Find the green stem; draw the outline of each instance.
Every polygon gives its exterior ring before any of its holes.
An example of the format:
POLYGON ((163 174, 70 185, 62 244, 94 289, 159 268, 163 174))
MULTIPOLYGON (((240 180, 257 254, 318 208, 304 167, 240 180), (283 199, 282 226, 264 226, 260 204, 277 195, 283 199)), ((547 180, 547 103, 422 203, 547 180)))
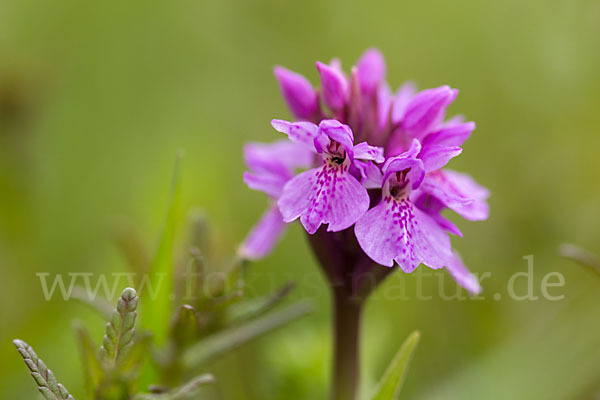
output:
POLYGON ((334 304, 333 311, 334 315, 333 324, 334 356, 333 361, 333 378, 331 396, 331 400, 354 400, 358 398, 360 371, 360 331, 362 303, 352 299, 348 294, 344 287, 333 287, 333 300, 334 304))

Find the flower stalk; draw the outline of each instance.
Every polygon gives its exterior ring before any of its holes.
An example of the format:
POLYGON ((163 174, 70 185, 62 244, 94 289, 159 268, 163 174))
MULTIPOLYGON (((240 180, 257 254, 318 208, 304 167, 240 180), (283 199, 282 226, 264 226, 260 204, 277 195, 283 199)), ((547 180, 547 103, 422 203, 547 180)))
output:
POLYGON ((333 360, 332 367, 331 400, 354 400, 358 398, 360 377, 360 347, 362 310, 369 296, 375 289, 394 269, 390 268, 383 268, 375 264, 361 252, 360 248, 351 229, 339 232, 327 232, 325 227, 321 227, 314 235, 307 235, 311 246, 331 287, 332 307, 333 360))
POLYGON ((353 298, 343 287, 333 288, 333 335, 334 347, 331 398, 333 400, 353 400, 358 397, 360 376, 360 352, 361 320, 362 310, 364 302, 353 298))

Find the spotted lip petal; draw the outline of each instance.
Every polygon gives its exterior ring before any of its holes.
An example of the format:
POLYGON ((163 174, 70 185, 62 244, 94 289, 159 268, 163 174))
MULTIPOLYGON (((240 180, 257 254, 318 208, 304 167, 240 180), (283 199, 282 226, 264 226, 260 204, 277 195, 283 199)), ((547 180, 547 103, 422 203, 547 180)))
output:
POLYGON ((318 103, 317 94, 315 90, 307 79, 301 75, 277 65, 274 69, 274 73, 279 83, 282 95, 293 115, 301 119, 310 119, 314 117, 318 109, 318 103))
POLYGON ((321 224, 328 224, 328 231, 338 231, 346 229, 352 225, 367 211, 369 204, 369 197, 365 188, 349 173, 347 165, 334 165, 327 163, 321 167, 309 170, 298 175, 287 183, 284 187, 283 192, 278 202, 279 207, 285 222, 290 222, 299 218, 309 234, 315 233, 321 224))
POLYGON ((240 247, 239 254, 244 258, 250 260, 256 260, 264 257, 270 253, 275 245, 283 234, 285 230, 286 225, 280 212, 275 203, 268 208, 259 221, 250 232, 240 247))
POLYGON ((451 254, 450 239, 440 226, 430 217, 414 206, 407 199, 395 200, 390 197, 385 197, 379 204, 365 213, 357 222, 355 226, 355 235, 363 251, 373 260, 379 264, 390 267, 396 262, 405 272, 410 273, 421 263, 433 269, 438 269, 447 265, 451 254))

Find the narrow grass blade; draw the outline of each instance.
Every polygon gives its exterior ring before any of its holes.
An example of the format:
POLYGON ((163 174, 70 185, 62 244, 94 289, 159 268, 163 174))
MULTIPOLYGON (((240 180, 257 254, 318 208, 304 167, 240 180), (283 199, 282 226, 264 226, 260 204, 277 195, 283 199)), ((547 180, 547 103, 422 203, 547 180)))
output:
POLYGON ((106 332, 100 352, 100 358, 109 365, 115 366, 120 362, 130 349, 132 345, 135 332, 134 326, 137 315, 138 298, 135 290, 131 288, 126 288, 122 293, 115 310, 109 323, 107 323, 106 332))
POLYGON ((18 339, 13 341, 28 368, 31 372, 33 378, 37 385, 38 389, 46 400, 74 400, 65 387, 59 383, 57 381, 52 371, 48 369, 41 359, 39 359, 37 355, 31 347, 26 343, 18 339))
POLYGON ((144 297, 146 300, 144 305, 148 304, 147 312, 142 314, 142 326, 155 332, 156 343, 161 344, 167 336, 169 317, 172 305, 171 297, 174 284, 174 240, 179 209, 181 180, 180 175, 181 154, 178 154, 175 165, 171 185, 170 198, 164 225, 158 247, 149 269, 149 284, 148 289, 153 288, 154 293, 144 297), (160 329, 156 327, 165 327, 160 329))
POLYGON ((302 301, 285 308, 263 316, 259 318, 208 337, 190 348, 184 354, 183 359, 183 363, 186 368, 192 370, 196 369, 204 363, 224 353, 240 346, 262 335, 299 318, 309 313, 312 309, 312 303, 307 301, 302 301))
POLYGON ((394 400, 398 399, 406 373, 409 364, 421 334, 416 330, 407 338, 389 366, 382 379, 379 383, 375 394, 370 400, 394 400))

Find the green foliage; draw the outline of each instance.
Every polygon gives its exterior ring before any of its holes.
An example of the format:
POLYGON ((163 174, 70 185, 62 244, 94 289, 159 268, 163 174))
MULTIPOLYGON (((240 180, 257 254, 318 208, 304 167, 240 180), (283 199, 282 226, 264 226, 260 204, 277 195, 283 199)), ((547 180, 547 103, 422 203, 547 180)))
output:
POLYGON ((208 361, 243 344, 292 321, 306 314, 311 311, 312 307, 311 303, 307 302, 300 302, 281 310, 261 317, 257 319, 213 335, 191 347, 185 352, 183 360, 185 367, 194 370, 208 361))
POLYGON ((100 350, 101 359, 105 362, 114 366, 124 358, 131 349, 135 332, 134 326, 137 315, 138 296, 133 288, 126 288, 118 301, 117 307, 106 327, 106 333, 103 339, 103 344, 100 350))
POLYGON ((25 342, 17 339, 13 341, 25 363, 29 369, 34 380, 37 385, 39 391, 46 400, 74 400, 67 390, 62 384, 58 383, 52 371, 48 369, 42 360, 38 358, 38 357, 34 350, 25 342))
POLYGON ((214 383, 214 377, 208 373, 197 377, 177 388, 164 392, 159 393, 139 394, 133 400, 177 400, 196 399, 199 389, 206 384, 214 383))
POLYGON ((75 334, 79 345, 80 355, 85 382, 85 386, 88 400, 94 400, 96 389, 100 387, 106 376, 104 368, 99 358, 97 348, 85 327, 78 322, 74 327, 75 334))
POLYGON ((420 337, 420 333, 416 330, 406 339, 390 364, 378 386, 375 394, 370 400, 397 400, 399 396, 406 373, 415 349, 420 337))
MULTIPOLYGON (((146 290, 140 292, 141 330, 135 328, 138 311, 138 294, 134 288, 123 289, 114 311, 107 300, 100 297, 91 298, 83 288, 74 288, 74 299, 83 302, 108 319, 100 350, 83 325, 77 322, 73 327, 79 345, 87 400, 136 400, 152 399, 161 400, 196 399, 202 386, 215 381, 212 375, 197 375, 205 363, 237 348, 244 344, 307 314, 313 308, 305 301, 272 311, 285 300, 293 288, 293 284, 288 284, 267 296, 249 299, 244 295, 244 273, 248 267, 247 261, 235 257, 226 268, 205 255, 208 250, 204 219, 196 215, 191 219, 188 238, 181 254, 174 252, 180 176, 178 158, 175 168, 168 212, 161 239, 153 261, 145 268, 142 264, 144 256, 126 255, 134 272, 148 271, 154 293, 146 290), (142 375, 148 368, 152 368, 159 383, 148 387, 148 393, 139 390, 142 375), (177 274, 184 268, 190 268, 193 275, 177 274), (209 268, 218 279, 206 280, 209 268)), ((14 341, 46 399, 72 399, 32 350, 24 342, 14 341)), ((138 242, 135 246, 123 245, 131 241, 123 230, 119 237, 119 248, 126 252, 137 251, 142 247, 138 242)))
MULTIPOLYGON (((143 319, 143 328, 156 327, 168 318, 172 305, 171 291, 174 281, 174 245, 176 225, 179 210, 181 187, 181 173, 180 169, 182 156, 180 153, 176 160, 172 179, 166 218, 157 249, 148 271, 148 276, 151 286, 156 292, 156 298, 152 299, 152 312, 145 313, 143 319)), ((166 336, 167 332, 166 328, 160 328, 155 331, 156 339, 158 343, 162 343, 166 336)))

